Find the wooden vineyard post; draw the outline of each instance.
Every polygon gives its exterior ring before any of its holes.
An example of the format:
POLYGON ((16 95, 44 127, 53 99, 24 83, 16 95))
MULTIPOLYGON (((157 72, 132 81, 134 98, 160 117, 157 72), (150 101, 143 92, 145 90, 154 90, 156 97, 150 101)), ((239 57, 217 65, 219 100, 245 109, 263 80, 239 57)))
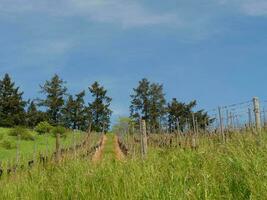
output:
POLYGON ((141 135, 141 154, 143 159, 146 158, 147 152, 147 133, 146 126, 146 122, 145 120, 141 120, 141 128, 142 126, 141 130, 142 128, 141 135))
POLYGON ((194 113, 192 113, 192 117, 193 129, 193 133, 191 143, 191 147, 194 149, 196 149, 196 136, 197 132, 196 127, 196 123, 194 113))
POLYGON ((261 122, 260 109, 260 105, 258 97, 254 97, 253 100, 254 109, 255 119, 256 127, 256 131, 261 131, 261 122))
POLYGON ((251 130, 253 126, 252 125, 252 117, 251 110, 252 109, 248 108, 248 125, 250 130, 251 130))
POLYGON ((220 126, 220 130, 222 137, 223 142, 226 142, 226 140, 223 124, 223 120, 221 111, 221 107, 218 107, 219 120, 220 126))
POLYGON ((16 153, 16 165, 18 166, 19 165, 20 155, 20 142, 21 136, 20 133, 17 137, 16 153))
POLYGON ((48 157, 48 153, 49 149, 48 145, 49 147, 48 142, 48 136, 49 138, 48 133, 45 133, 46 141, 46 149, 45 154, 46 160, 48 157))
POLYGON ((60 160, 60 155, 61 157, 60 152, 60 135, 58 132, 56 135, 56 162, 59 162, 60 160))
POLYGON ((74 153, 74 157, 76 160, 76 144, 75 131, 73 131, 73 133, 72 137, 73 135, 72 140, 74 153))

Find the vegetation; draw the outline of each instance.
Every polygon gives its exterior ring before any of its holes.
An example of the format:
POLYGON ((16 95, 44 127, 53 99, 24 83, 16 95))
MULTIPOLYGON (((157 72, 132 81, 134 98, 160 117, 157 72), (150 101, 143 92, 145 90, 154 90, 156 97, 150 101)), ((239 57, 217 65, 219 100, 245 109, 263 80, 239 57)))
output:
MULTIPOLYGON (((25 140, 21 138, 19 142, 19 149, 20 155, 24 158, 31 158, 34 156, 34 152, 38 153, 44 153, 48 150, 51 155, 55 148, 55 137, 51 134, 41 134, 41 135, 34 131, 28 129, 27 132, 33 136, 34 140, 25 140)), ((18 143, 18 137, 10 136, 10 132, 12 132, 15 130, 12 128, 0 128, 0 134, 2 138, 0 141, 0 164, 1 162, 5 162, 8 160, 13 160, 16 158, 16 154, 17 150, 16 148, 18 143)), ((67 131, 64 135, 66 136, 62 138, 61 143, 62 147, 69 147, 73 145, 73 132, 71 131, 67 131)), ((84 136, 83 132, 78 132, 75 134, 75 138, 76 142, 80 141, 84 136)))
POLYGON ((20 88, 15 86, 15 83, 13 82, 8 74, 5 74, 3 80, 0 80, 0 127, 9 127, 26 124, 25 123, 25 113, 24 108, 26 104, 26 103, 22 98, 23 92, 20 92, 20 88))
POLYGON ((132 98, 130 108, 131 116, 137 123, 141 118, 146 120, 149 132, 152 133, 157 133, 161 132, 162 127, 168 127, 169 132, 180 129, 180 132, 184 130, 186 126, 197 126, 202 129, 209 125, 212 120, 204 110, 196 111, 198 112, 193 111, 198 102, 194 101, 187 104, 186 103, 178 102, 176 98, 173 98, 171 102, 167 103, 164 92, 162 84, 155 83, 151 83, 146 79, 142 79, 137 87, 133 89, 133 93, 130 97, 132 98), (195 118, 195 120, 192 119, 195 118))
MULTIPOLYGON (((54 126, 65 126, 65 128, 76 129, 84 131, 90 130, 95 131, 103 131, 108 132, 110 124, 111 109, 110 111, 111 98, 107 96, 107 90, 97 82, 94 82, 90 88, 89 86, 89 91, 93 98, 93 102, 89 102, 87 106, 84 99, 87 93, 83 91, 75 95, 75 96, 67 94, 67 87, 64 85, 67 83, 55 74, 51 79, 46 81, 41 87, 41 93, 43 94, 43 98, 37 98, 38 101, 34 100, 29 100, 27 101, 23 100, 23 92, 20 92, 20 88, 15 86, 15 84, 9 75, 5 74, 4 78, 0 82, 0 127, 6 127, 25 126, 32 129, 36 127, 41 122, 47 121, 50 124, 54 126)), ((40 135, 43 131, 39 131, 40 135)))
POLYGON ((61 126, 55 126, 57 127, 53 127, 52 131, 51 131, 54 136, 57 136, 55 135, 60 134, 61 137, 66 137, 66 132, 67 132, 66 128, 65 128, 61 126))
POLYGON ((107 95, 107 90, 96 81, 88 88, 93 102, 85 103, 86 92, 82 91, 75 95, 67 94, 65 83, 59 76, 55 75, 41 87, 44 98, 38 100, 38 104, 33 101, 26 101, 22 99, 23 94, 7 74, 0 81, 0 126, 6 127, 0 129, 0 199, 131 199, 243 199, 267 199, 267 138, 266 133, 257 134, 253 127, 244 127, 252 132, 236 133, 230 128, 222 141, 221 135, 207 131, 203 133, 207 126, 213 121, 204 110, 195 111, 196 101, 186 103, 180 102, 174 97, 170 102, 166 101, 162 84, 152 83, 146 79, 141 80, 131 96, 130 117, 120 117, 113 128, 113 132, 119 135, 119 140, 110 132, 99 143, 99 136, 80 134, 77 130, 90 130, 107 133, 109 129, 111 113, 110 107, 112 99, 107 95), (140 119, 146 119, 148 132, 148 155, 140 157, 141 144, 146 144, 137 133, 140 127, 138 123, 140 119), (101 160, 97 163, 89 161, 92 152, 87 149, 97 151, 101 160), (45 162, 44 154, 57 158, 56 162, 45 162), (127 158, 122 161, 118 158, 118 153, 127 153, 127 158), (35 165, 27 165, 23 167, 19 161, 24 159, 35 165), (61 134, 60 145, 57 139, 57 150, 55 154, 56 134, 61 134), (72 156, 61 157, 61 154, 72 156), (40 106, 45 107, 40 111, 40 106))
POLYGON ((41 134, 50 133, 53 128, 54 127, 47 122, 45 121, 44 122, 40 122, 35 128, 35 131, 41 135, 41 134))
POLYGON ((108 131, 110 124, 110 117, 112 113, 112 112, 109 107, 112 100, 111 98, 107 96, 107 90, 106 90, 101 86, 100 86, 98 82, 96 82, 90 87, 89 88, 91 94, 94 99, 94 101, 93 102, 89 104, 89 112, 92 113, 92 130, 99 132, 103 131, 106 132, 108 131))
POLYGON ((34 137, 32 133, 29 133, 31 132, 27 129, 22 127, 16 127, 14 128, 9 131, 9 135, 12 136, 19 138, 17 139, 28 140, 34 140, 34 137))
POLYGON ((245 135, 236 134, 230 139, 226 145, 221 145, 207 137, 203 138, 198 150, 174 148, 169 149, 153 148, 149 148, 149 154, 144 163, 137 155, 125 162, 115 161, 112 149, 113 136, 109 135, 107 146, 105 150, 106 155, 101 163, 97 164, 93 164, 85 160, 80 159, 62 163, 56 166, 52 165, 47 167, 46 170, 33 169, 27 173, 17 173, 13 179, 3 178, 0 183, 0 194, 1 198, 10 199, 27 196, 30 199, 88 199, 88 197, 95 199, 208 199, 212 200, 217 199, 267 199, 267 193, 266 165, 267 157, 267 139, 266 135, 262 135, 260 146, 256 145, 255 137, 251 134, 245 135))

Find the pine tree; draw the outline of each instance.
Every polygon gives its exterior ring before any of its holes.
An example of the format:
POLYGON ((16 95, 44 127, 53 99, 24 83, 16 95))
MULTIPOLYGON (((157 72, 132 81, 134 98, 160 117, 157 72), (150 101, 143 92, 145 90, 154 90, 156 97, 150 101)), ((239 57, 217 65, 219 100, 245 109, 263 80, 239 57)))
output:
POLYGON ((166 112, 165 104, 166 104, 165 96, 163 90, 163 85, 158 84, 156 83, 152 83, 152 84, 146 79, 142 79, 139 83, 138 87, 133 89, 134 93, 134 94, 130 96, 132 100, 131 101, 130 111, 131 113, 131 118, 135 119, 136 123, 140 118, 147 120, 147 125, 151 132, 156 132, 159 130, 160 126, 160 119, 163 118, 166 112))
POLYGON ((0 126, 9 127, 20 125, 24 125, 25 123, 25 111, 24 109, 26 105, 26 102, 22 100, 24 99, 22 98, 23 94, 24 93, 19 91, 19 87, 16 87, 14 82, 13 82, 8 74, 5 74, 4 78, 0 81, 0 126))
POLYGON ((63 110, 63 118, 65 126, 66 126, 73 129, 77 129, 84 130, 87 125, 86 118, 86 109, 84 103, 84 101, 85 91, 82 91, 82 92, 76 95, 75 94, 76 98, 75 100, 72 95, 70 95, 63 110))
POLYGON ((49 120, 50 123, 54 125, 60 124, 61 120, 62 112, 62 110, 64 106, 64 99, 66 95, 67 89, 65 86, 65 82, 61 79, 60 79, 58 75, 54 75, 50 81, 46 81, 44 85, 39 87, 41 87, 41 91, 46 97, 45 99, 41 100, 40 101, 40 105, 43 106, 47 107, 47 113, 49 120))
POLYGON ((74 128, 75 129, 73 122, 74 122, 75 108, 75 102, 72 95, 70 95, 67 100, 65 105, 62 111, 62 119, 65 126, 66 127, 70 128, 74 128))
POLYGON ((104 131, 104 132, 108 131, 110 124, 110 119, 112 112, 109 107, 112 100, 111 98, 107 96, 107 90, 104 89, 104 87, 100 86, 98 82, 95 82, 89 89, 90 93, 91 93, 94 100, 92 103, 89 103, 88 112, 92 114, 92 130, 97 131, 97 132, 104 131))
POLYGON ((142 79, 139 83, 138 87, 133 89, 134 93, 134 94, 130 96, 132 100, 131 101, 130 111, 131 113, 131 117, 137 120, 141 118, 148 120, 149 118, 149 109, 150 105, 149 98, 150 82, 146 79, 142 79))
POLYGON ((192 121, 192 110, 196 105, 196 101, 193 101, 188 104, 184 103, 178 102, 176 98, 173 98, 171 102, 168 105, 168 117, 169 129, 172 130, 177 130, 178 126, 179 126, 180 130, 183 131, 188 123, 192 121), (178 124, 179 122, 179 125, 178 124))
POLYGON ((39 123, 43 121, 46 121, 47 119, 46 113, 42 112, 37 109, 37 106, 34 101, 31 101, 28 107, 26 115, 26 125, 31 128, 33 128, 39 123))
POLYGON ((193 101, 187 104, 186 103, 178 102, 176 98, 173 98, 171 102, 168 105, 168 121, 169 129, 172 130, 177 130, 179 126, 180 131, 184 131, 187 125, 189 125, 192 129, 193 125, 193 114, 196 122, 197 121, 198 128, 203 129, 210 123, 212 122, 212 119, 210 119, 207 113, 202 110, 195 112, 194 113, 193 108, 197 105, 196 101, 193 101))
POLYGON ((156 132, 159 131, 160 127, 160 119, 164 116, 166 112, 166 107, 165 109, 166 102, 163 91, 163 85, 153 83, 152 85, 151 83, 149 94, 149 103, 150 101, 149 111, 150 121, 149 119, 150 128, 152 132, 156 132))
POLYGON ((76 128, 82 130, 86 130, 88 127, 88 123, 86 121, 86 113, 87 115, 84 99, 85 95, 85 91, 79 92, 81 93, 76 94, 75 107, 75 114, 76 112, 75 120, 76 128))

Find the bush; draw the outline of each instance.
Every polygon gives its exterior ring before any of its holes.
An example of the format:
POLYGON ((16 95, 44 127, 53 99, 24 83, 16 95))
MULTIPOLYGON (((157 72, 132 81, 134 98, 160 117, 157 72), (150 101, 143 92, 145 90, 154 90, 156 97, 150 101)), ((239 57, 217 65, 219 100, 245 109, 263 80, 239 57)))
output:
POLYGON ((53 128, 54 127, 47 122, 45 120, 44 122, 40 122, 35 128, 35 130, 38 134, 42 135, 41 134, 49 133, 53 128))
POLYGON ((21 136, 19 137, 23 140, 34 140, 34 138, 33 134, 30 133, 29 130, 25 129, 27 128, 19 127, 15 127, 15 128, 10 130, 9 135, 11 136, 15 136, 16 138, 19 134, 21 136))
POLYGON ((58 132, 61 136, 62 137, 66 137, 67 129, 61 126, 57 126, 53 128, 52 131, 52 132, 55 137, 57 133, 58 135, 58 132))
POLYGON ((10 149, 15 149, 16 148, 16 144, 15 144, 11 142, 12 141, 4 140, 1 144, 2 147, 9 150, 10 149))

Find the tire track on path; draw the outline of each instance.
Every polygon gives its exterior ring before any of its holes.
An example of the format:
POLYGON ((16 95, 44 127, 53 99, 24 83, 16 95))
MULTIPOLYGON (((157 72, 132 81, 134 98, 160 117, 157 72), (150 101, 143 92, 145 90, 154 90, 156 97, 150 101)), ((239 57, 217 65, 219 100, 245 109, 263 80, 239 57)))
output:
POLYGON ((125 159, 125 156, 120 147, 119 143, 119 139, 117 135, 115 135, 114 138, 114 147, 115 157, 116 159, 121 161, 125 159))
POLYGON ((93 163, 96 163, 102 160, 103 156, 103 154, 105 146, 107 140, 107 136, 105 135, 103 135, 102 140, 102 144, 99 148, 95 153, 92 158, 93 163))

